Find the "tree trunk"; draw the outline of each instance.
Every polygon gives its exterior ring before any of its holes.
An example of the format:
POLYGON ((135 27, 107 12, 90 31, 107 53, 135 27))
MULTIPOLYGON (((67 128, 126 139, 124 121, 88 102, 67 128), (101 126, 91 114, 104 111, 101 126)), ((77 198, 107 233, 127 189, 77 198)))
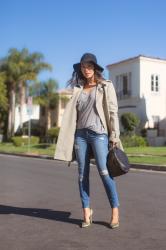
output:
POLYGON ((20 129, 24 128, 23 127, 23 106, 25 102, 25 86, 24 86, 22 81, 20 81, 18 87, 19 85, 19 97, 20 111, 20 129))
POLYGON ((47 132, 50 127, 51 129, 51 110, 47 107, 45 107, 45 112, 46 110, 45 115, 45 135, 47 135, 47 132))
POLYGON ((9 105, 8 120, 8 124, 7 137, 8 139, 14 135, 14 131, 15 115, 15 94, 14 83, 11 88, 11 90, 9 90, 9 105))
POLYGON ((51 111, 48 107, 47 120, 47 130, 51 128, 51 111))

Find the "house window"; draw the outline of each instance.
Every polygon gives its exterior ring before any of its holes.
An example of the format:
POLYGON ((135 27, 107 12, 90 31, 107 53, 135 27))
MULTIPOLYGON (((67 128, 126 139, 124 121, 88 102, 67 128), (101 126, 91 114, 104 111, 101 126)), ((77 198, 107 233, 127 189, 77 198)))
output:
POLYGON ((151 75, 151 91, 154 92, 159 92, 159 76, 157 75, 153 75, 155 74, 151 75))
POLYGON ((159 90, 159 84, 158 79, 158 75, 156 75, 155 80, 155 91, 158 92, 159 90))
POLYGON ((152 116, 153 121, 154 125, 154 128, 158 129, 159 127, 160 117, 158 116, 152 116))
POLYGON ((131 96, 131 72, 126 73, 121 75, 117 75, 116 78, 116 90, 118 99, 123 99, 127 98, 131 96))
POLYGON ((129 91, 128 88, 128 80, 127 75, 123 75, 123 95, 127 95, 129 91))

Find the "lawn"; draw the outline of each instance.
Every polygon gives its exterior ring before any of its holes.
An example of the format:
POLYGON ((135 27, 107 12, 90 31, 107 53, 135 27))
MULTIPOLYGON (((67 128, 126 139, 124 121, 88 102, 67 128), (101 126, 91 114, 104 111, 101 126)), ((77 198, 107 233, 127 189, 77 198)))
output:
POLYGON ((159 165, 165 165, 166 167, 166 147, 152 147, 148 146, 150 147, 133 147, 125 148, 125 152, 126 152, 129 158, 129 161, 132 163, 148 164, 159 165))
MULTIPOLYGON (((165 165, 166 167, 166 147, 132 147, 130 148, 125 148, 125 152, 126 152, 129 158, 130 163, 152 164, 161 165, 165 165)), ((20 147, 16 147, 11 143, 0 143, 0 152, 15 153, 24 153, 38 155, 46 155, 51 156, 53 157, 55 149, 55 144, 45 144, 31 145, 29 149, 27 145, 22 146, 20 147)))
POLYGON ((162 156, 166 156, 166 147, 153 147, 147 146, 149 147, 133 147, 125 148, 125 152, 128 154, 135 155, 145 155, 149 156, 147 155, 162 156))
POLYGON ((141 156, 137 157, 133 156, 134 157, 130 156, 129 155, 129 159, 130 163, 134 163, 147 164, 155 165, 159 165, 163 166, 162 165, 166 166, 166 157, 164 156, 150 156, 152 157, 148 156, 147 157, 141 156))
POLYGON ((15 153, 23 153, 39 155, 44 155, 53 156, 54 154, 55 148, 55 144, 46 144, 30 145, 29 149, 27 145, 26 145, 19 147, 14 146, 12 143, 0 143, 0 152, 15 153))
POLYGON ((125 148, 125 152, 126 152, 129 158, 129 160, 131 163, 135 163, 159 165, 165 165, 166 167, 166 147, 133 147, 129 148, 125 148))

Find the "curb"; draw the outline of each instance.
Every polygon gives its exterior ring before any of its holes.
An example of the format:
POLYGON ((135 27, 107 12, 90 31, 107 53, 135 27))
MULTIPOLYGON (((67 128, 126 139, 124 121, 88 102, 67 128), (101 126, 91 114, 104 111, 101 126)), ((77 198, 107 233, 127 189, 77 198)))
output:
MULTIPOLYGON (((132 163, 131 165, 130 163, 131 167, 131 168, 138 169, 147 170, 160 171, 164 172, 166 171, 166 167, 165 165, 161 166, 159 165, 143 164, 132 163)), ((50 156, 46 155, 38 155, 28 154, 14 153, 0 152, 1 155, 10 155, 22 157, 35 158, 51 160, 54 160, 54 158, 50 156)), ((91 163, 94 164, 95 164, 95 160, 91 160, 91 163)))
MULTIPOLYGON (((163 171, 165 172, 166 170, 166 166, 164 165, 160 166, 160 165, 143 164, 131 163, 130 165, 132 170, 132 168, 135 169, 145 170, 156 171, 160 171, 164 172, 163 171)), ((90 161, 94 164, 95 164, 95 160, 90 161)))
POLYGON ((140 169, 148 170, 157 171, 163 171, 161 172, 165 171, 164 172, 166 171, 166 166, 165 165, 159 166, 161 165, 157 165, 145 164, 140 164, 142 165, 134 163, 132 165, 131 163, 131 168, 140 169))
POLYGON ((50 156, 46 155, 38 155, 28 154, 14 153, 0 152, 0 156, 1 155, 5 154, 4 155, 18 156, 22 157, 35 158, 45 159, 54 160, 54 158, 50 156))

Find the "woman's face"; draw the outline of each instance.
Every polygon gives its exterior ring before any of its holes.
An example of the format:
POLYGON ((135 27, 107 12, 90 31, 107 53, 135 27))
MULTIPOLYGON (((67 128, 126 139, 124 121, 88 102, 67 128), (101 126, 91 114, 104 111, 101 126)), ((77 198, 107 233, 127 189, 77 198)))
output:
POLYGON ((94 75, 94 65, 91 63, 81 63, 81 71, 83 75, 86 79, 92 78, 94 75))

